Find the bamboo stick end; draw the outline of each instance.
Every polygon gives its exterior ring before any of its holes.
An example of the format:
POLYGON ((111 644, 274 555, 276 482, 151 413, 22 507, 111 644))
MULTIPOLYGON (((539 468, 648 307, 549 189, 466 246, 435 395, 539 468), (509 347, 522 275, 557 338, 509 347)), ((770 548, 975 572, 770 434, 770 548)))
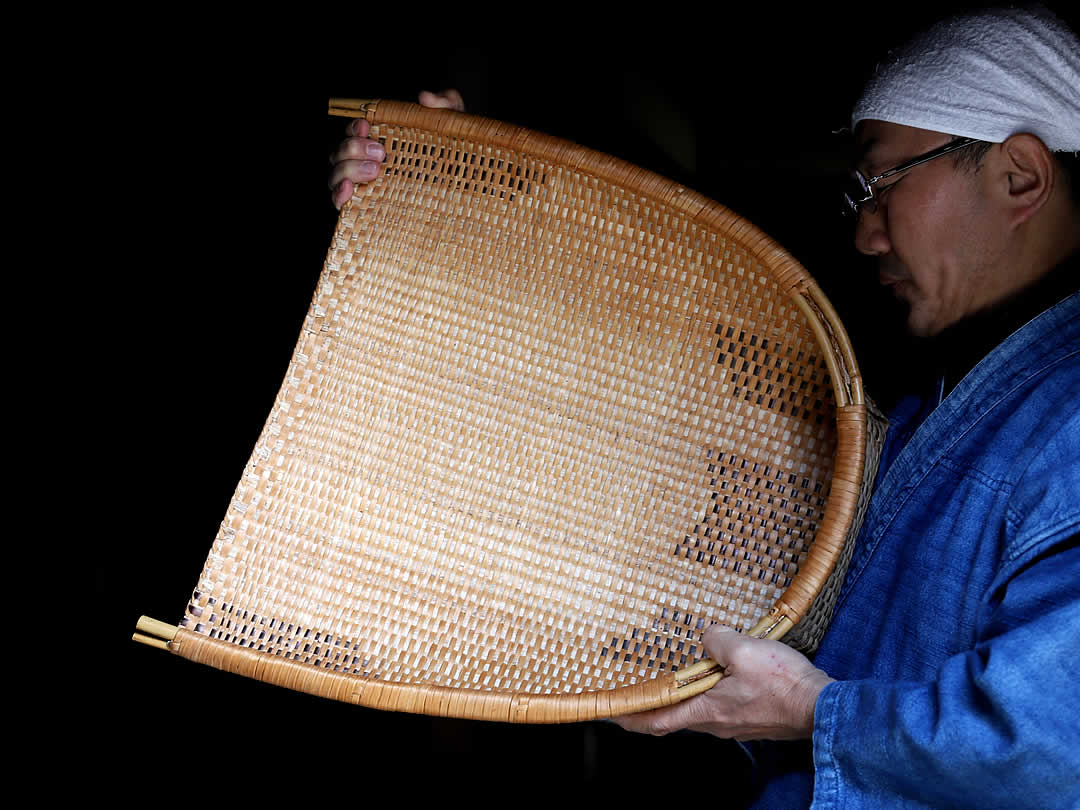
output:
POLYGON ((170 624, 145 616, 141 616, 138 621, 136 629, 138 635, 159 639, 170 643, 177 636, 178 628, 170 624))
POLYGON ((339 117, 360 118, 365 117, 369 111, 369 106, 373 108, 377 103, 378 100, 372 99, 355 99, 333 98, 329 100, 328 114, 339 117))
POLYGON ((137 632, 132 635, 132 640, 139 643, 159 649, 169 651, 169 642, 162 639, 156 638, 137 632))
POLYGON ((786 615, 769 612, 748 632, 749 636, 760 638, 779 640, 796 624, 786 615))

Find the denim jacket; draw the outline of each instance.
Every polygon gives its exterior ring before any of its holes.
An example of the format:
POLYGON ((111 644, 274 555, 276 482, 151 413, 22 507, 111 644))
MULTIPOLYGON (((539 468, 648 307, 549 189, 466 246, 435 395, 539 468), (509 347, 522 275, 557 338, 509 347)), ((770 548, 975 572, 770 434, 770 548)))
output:
POLYGON ((830 625, 814 662, 838 681, 827 686, 817 702, 812 747, 781 743, 782 757, 771 756, 773 773, 756 806, 791 808, 812 808, 975 807, 1080 809, 1080 292, 1042 313, 990 352, 920 424, 921 402, 907 399, 892 413, 882 472, 830 625))

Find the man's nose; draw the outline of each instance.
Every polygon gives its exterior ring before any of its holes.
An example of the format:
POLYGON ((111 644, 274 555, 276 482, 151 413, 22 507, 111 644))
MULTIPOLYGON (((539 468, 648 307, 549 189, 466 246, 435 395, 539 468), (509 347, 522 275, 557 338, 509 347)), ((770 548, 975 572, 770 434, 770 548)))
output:
POLYGON ((855 239, 855 247, 860 253, 870 256, 881 256, 891 251, 891 246, 886 225, 885 206, 878 204, 873 212, 866 206, 860 212, 856 220, 855 239))

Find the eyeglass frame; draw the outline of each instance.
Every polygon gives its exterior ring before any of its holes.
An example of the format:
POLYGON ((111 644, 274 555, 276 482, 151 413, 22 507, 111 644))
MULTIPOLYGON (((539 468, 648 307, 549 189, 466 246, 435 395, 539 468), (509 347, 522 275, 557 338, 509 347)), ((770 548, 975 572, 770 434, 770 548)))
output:
POLYGON ((875 183, 962 148, 980 142, 978 139, 962 137, 951 141, 942 146, 918 156, 900 165, 868 179, 859 169, 853 169, 849 174, 862 189, 865 196, 855 201, 847 190, 843 193, 845 205, 843 213, 857 220, 863 206, 868 204, 872 214, 877 208, 877 199, 872 187, 875 183))

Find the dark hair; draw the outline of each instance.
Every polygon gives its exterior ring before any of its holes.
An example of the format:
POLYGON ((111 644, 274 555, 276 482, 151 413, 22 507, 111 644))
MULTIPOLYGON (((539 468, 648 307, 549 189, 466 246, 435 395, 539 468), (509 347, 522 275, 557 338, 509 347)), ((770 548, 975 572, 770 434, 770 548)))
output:
MULTIPOLYGON (((1062 169, 1068 188, 1070 196, 1074 203, 1080 204, 1080 153, 1076 152, 1061 151, 1051 153, 1062 169)), ((994 144, 990 142, 979 141, 969 146, 958 150, 953 155, 954 165, 958 168, 976 172, 980 170, 984 156, 994 144)))
POLYGON ((983 159, 991 147, 995 145, 993 142, 977 141, 969 146, 959 149, 953 153, 953 160, 954 164, 957 168, 976 173, 981 169, 983 159))

